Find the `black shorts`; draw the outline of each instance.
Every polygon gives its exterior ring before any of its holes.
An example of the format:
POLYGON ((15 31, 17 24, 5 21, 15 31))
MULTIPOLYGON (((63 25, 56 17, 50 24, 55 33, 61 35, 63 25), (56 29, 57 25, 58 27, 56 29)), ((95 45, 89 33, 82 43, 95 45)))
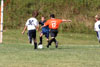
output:
POLYGON ((28 37, 30 41, 30 43, 32 43, 32 39, 36 39, 36 30, 29 30, 28 33, 28 37))
POLYGON ((51 37, 56 37, 58 33, 58 30, 56 29, 51 29, 50 32, 51 37))

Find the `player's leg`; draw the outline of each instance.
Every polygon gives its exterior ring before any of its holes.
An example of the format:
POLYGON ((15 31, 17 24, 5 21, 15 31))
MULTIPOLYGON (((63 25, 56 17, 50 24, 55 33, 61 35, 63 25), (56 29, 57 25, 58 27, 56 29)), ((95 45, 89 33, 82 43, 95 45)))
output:
POLYGON ((48 44, 49 40, 49 31, 48 31, 44 34, 45 36, 48 44))
POLYGON ((47 47, 48 49, 50 44, 51 46, 51 42, 52 44, 54 34, 52 30, 50 30, 51 39, 49 41, 47 45, 47 47))
POLYGON ((58 32, 56 29, 54 37, 56 38, 54 38, 55 46, 57 49, 58 47, 58 41, 56 39, 58 32))
POLYGON ((50 44, 51 45, 52 42, 55 42, 56 46, 56 49, 58 47, 58 43, 55 38, 57 35, 58 31, 56 30, 51 30, 50 32, 51 36, 51 40, 49 40, 47 47, 48 49, 50 44))
POLYGON ((40 36, 40 41, 38 45, 42 44, 42 39, 43 33, 41 31, 40 36))
POLYGON ((32 36, 34 40, 34 49, 37 49, 37 43, 36 34, 36 30, 33 30, 33 35, 32 36))
POLYGON ((28 34, 29 43, 31 44, 32 42, 32 38, 31 31, 28 31, 27 35, 28 34))
POLYGON ((58 43, 55 37, 52 37, 52 38, 49 42, 47 47, 49 47, 49 44, 50 46, 52 42, 55 42, 55 47, 58 48, 58 43))
MULTIPOLYGON (((28 36, 29 42, 30 44, 34 45, 34 41, 32 35, 32 31, 31 34, 30 32, 28 36)), ((27 32, 27 34, 28 34, 28 33, 27 32)))
POLYGON ((37 49, 37 40, 38 39, 34 38, 34 49, 37 49))
POLYGON ((97 33, 97 37, 100 44, 100 31, 97 31, 99 32, 95 32, 97 33))

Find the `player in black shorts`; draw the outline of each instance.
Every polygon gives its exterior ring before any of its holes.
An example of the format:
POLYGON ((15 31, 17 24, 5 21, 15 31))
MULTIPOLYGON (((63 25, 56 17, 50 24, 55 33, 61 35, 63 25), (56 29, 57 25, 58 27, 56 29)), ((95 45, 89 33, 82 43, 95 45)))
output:
POLYGON ((58 48, 58 43, 56 39, 58 32, 59 25, 63 22, 71 22, 71 20, 67 20, 61 19, 63 20, 59 19, 55 19, 55 15, 53 14, 51 14, 50 17, 52 19, 47 20, 47 22, 43 25, 45 26, 49 26, 51 37, 51 41, 50 39, 48 45, 47 43, 47 48, 49 48, 49 44, 50 46, 52 42, 56 42, 55 43, 56 48, 58 48))
POLYGON ((34 11, 32 15, 34 17, 29 18, 26 23, 23 31, 22 32, 23 35, 25 31, 27 28, 28 32, 29 43, 32 43, 32 40, 34 40, 34 49, 37 49, 37 45, 36 34, 36 28, 38 31, 39 26, 38 21, 35 17, 39 16, 38 15, 38 12, 36 11, 34 11))

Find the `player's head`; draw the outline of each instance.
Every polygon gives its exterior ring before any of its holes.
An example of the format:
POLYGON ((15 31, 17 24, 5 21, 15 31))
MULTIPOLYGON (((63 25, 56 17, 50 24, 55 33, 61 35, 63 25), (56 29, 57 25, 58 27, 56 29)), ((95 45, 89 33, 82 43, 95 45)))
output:
POLYGON ((95 20, 98 21, 96 20, 100 20, 100 15, 99 14, 95 16, 95 20))
POLYGON ((33 17, 37 17, 38 15, 38 11, 33 11, 32 15, 33 17))
POLYGON ((55 15, 54 14, 50 14, 50 18, 55 18, 55 15))
POLYGON ((41 20, 44 21, 45 19, 45 17, 43 16, 41 16, 41 20))

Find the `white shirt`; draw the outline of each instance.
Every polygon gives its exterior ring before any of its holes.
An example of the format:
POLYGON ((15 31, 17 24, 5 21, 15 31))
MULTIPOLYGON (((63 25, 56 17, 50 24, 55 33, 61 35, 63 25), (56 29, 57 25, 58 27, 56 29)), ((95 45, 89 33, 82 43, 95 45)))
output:
POLYGON ((96 22, 94 27, 95 31, 100 31, 100 21, 98 21, 96 22))
POLYGON ((26 23, 25 25, 27 26, 27 30, 32 30, 36 29, 36 28, 38 25, 39 24, 37 19, 33 17, 31 18, 29 18, 26 23))

